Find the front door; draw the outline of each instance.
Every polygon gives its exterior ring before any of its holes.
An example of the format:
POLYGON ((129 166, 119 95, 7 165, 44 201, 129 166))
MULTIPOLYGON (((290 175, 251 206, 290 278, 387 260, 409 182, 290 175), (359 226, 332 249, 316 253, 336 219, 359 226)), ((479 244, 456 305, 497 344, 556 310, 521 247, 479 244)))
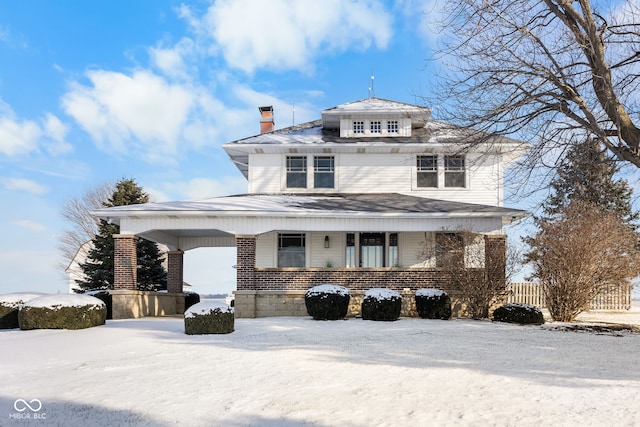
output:
POLYGON ((384 267, 384 257, 385 249, 384 251, 385 233, 360 233, 360 266, 364 268, 369 268, 384 267))

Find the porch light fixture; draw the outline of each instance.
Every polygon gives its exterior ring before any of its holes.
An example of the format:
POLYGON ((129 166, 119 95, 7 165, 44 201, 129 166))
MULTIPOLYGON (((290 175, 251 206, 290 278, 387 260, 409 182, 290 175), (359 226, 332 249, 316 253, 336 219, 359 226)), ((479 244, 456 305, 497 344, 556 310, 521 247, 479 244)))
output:
POLYGON ((329 248, 330 246, 330 240, 329 236, 325 236, 324 241, 324 246, 325 248, 329 248))

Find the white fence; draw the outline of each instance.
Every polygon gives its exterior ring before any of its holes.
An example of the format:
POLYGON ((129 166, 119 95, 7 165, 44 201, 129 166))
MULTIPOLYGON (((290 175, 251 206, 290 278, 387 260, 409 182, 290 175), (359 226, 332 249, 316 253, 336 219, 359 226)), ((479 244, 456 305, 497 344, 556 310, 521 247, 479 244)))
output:
MULTIPOLYGON (((632 284, 626 284, 610 288, 596 296, 590 303, 589 310, 628 310, 631 308, 632 290, 632 284)), ((532 282, 523 282, 519 283, 512 283, 508 284, 509 296, 508 302, 513 303, 524 303, 544 308, 546 305, 543 290, 540 283, 532 282)))

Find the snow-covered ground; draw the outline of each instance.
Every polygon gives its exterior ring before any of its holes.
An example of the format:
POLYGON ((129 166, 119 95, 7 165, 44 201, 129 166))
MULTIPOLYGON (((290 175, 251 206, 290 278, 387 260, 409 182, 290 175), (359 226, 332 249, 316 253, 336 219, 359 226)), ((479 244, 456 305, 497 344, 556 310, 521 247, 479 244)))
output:
POLYGON ((378 322, 353 319, 342 321, 315 321, 310 318, 236 319, 236 332, 226 335, 187 336, 182 318, 154 318, 108 321, 105 326, 82 330, 0 330, 0 426, 109 426, 168 425, 203 426, 401 426, 405 425, 462 426, 528 426, 551 425, 570 426, 640 426, 640 334, 618 336, 553 330, 554 325, 526 326, 467 320, 441 321, 403 318, 394 322, 378 322))

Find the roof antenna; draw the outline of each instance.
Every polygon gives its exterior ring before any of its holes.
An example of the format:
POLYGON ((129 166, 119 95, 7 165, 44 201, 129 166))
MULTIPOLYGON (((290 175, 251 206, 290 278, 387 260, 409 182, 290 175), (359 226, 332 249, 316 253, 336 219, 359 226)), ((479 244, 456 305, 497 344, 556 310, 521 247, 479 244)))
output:
POLYGON ((375 97, 374 85, 374 81, 375 77, 372 72, 372 74, 370 78, 369 93, 369 98, 375 97))
POLYGON ((295 103, 293 103, 292 110, 292 126, 295 126, 295 103))

